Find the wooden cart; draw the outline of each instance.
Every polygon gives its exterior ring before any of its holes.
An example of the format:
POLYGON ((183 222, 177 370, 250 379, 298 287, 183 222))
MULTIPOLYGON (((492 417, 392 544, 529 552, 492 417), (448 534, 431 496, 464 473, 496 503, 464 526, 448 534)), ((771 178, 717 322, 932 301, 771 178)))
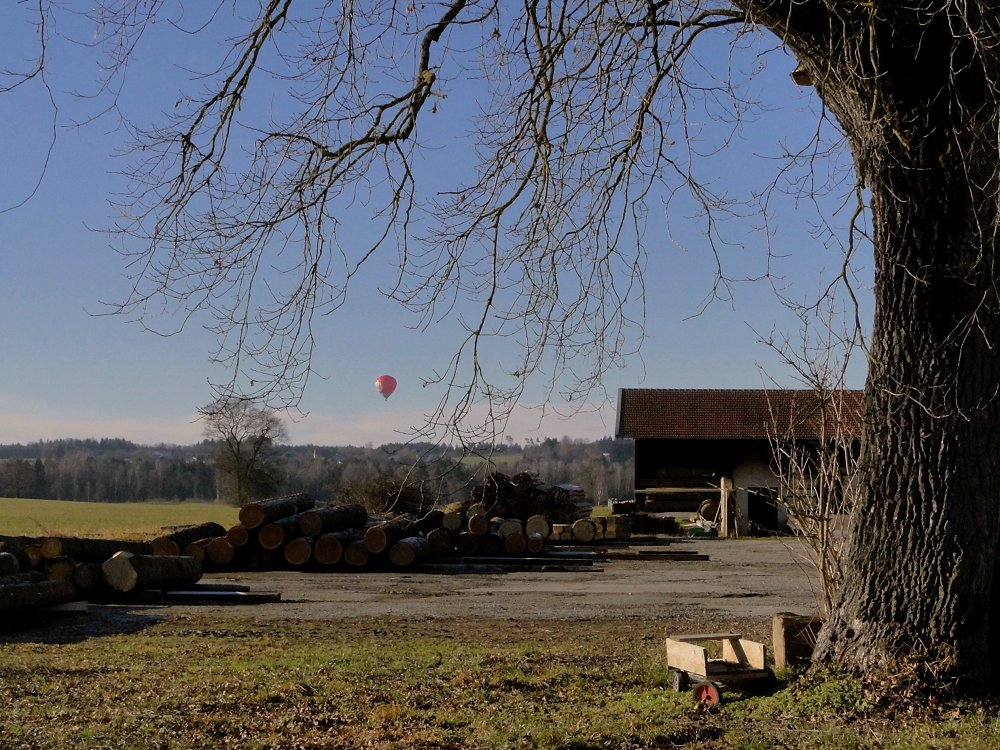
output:
POLYGON ((722 691, 724 687, 758 686, 774 681, 773 671, 766 666, 766 647, 760 643, 744 639, 737 633, 710 633, 675 635, 666 638, 666 657, 673 689, 681 693, 691 687, 695 698, 700 703, 712 706, 722 702, 722 691), (722 641, 722 659, 710 659, 706 647, 698 644, 706 641, 722 641))

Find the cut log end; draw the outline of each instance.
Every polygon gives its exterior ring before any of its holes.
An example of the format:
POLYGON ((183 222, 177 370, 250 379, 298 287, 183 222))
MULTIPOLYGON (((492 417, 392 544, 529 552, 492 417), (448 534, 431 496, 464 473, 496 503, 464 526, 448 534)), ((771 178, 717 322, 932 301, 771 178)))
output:
POLYGON ((312 539, 307 537, 300 537, 290 541, 285 547, 283 551, 285 560, 290 564, 296 566, 302 566, 309 562, 312 558, 314 553, 314 543, 312 539))
POLYGON ((20 568, 19 562, 16 556, 8 552, 2 552, 0 555, 0 575, 7 575, 19 572, 20 568))
POLYGON ((409 537, 401 540, 392 546, 389 552, 389 558, 391 563, 397 566, 403 567, 411 565, 417 560, 427 556, 430 552, 431 544, 426 538, 420 537, 409 537))

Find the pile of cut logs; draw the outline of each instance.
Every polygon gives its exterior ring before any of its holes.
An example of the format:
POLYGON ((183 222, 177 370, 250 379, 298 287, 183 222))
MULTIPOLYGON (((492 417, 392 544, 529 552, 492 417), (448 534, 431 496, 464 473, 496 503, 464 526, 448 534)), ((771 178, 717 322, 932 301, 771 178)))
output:
POLYGON ((542 514, 552 523, 571 523, 590 514, 592 504, 581 488, 574 485, 553 485, 541 482, 532 474, 524 472, 509 477, 496 471, 482 483, 471 489, 472 502, 489 508, 492 515, 508 518, 526 518, 536 514, 542 514))
MULTIPOLYGON (((577 519, 572 525, 551 525, 545 515, 533 514, 524 519, 504 518, 493 514, 500 507, 510 510, 511 504, 466 503, 434 509, 421 516, 401 515, 391 518, 373 516, 361 505, 318 505, 308 494, 298 493, 247 505, 240 510, 239 523, 228 530, 215 522, 180 529, 148 542, 100 539, 0 537, 0 612, 31 609, 79 599, 97 599, 153 589, 181 588, 198 582, 203 570, 299 568, 326 570, 395 569, 432 564, 458 572, 489 566, 548 567, 592 563, 592 559, 573 559, 572 553, 544 550, 553 541, 589 542, 628 537, 624 519, 577 519)), ((493 487, 513 486, 494 483, 493 487)))
POLYGON ((193 558, 180 556, 168 558, 154 555, 150 543, 104 539, 0 537, 0 612, 28 610, 90 598, 100 598, 157 588, 178 588, 196 583, 202 576, 202 565, 193 558))
MULTIPOLYGON (((461 504, 432 510, 419 517, 406 514, 390 518, 370 515, 363 505, 317 505, 310 495, 295 494, 243 506, 237 525, 218 534, 196 539, 197 530, 183 530, 152 541, 153 554, 193 556, 212 568, 269 568, 280 566, 332 568, 405 567, 431 560, 538 556, 550 540, 551 527, 546 517, 537 513, 523 520, 491 516, 485 503, 461 504)), ((581 543, 613 538, 603 523, 586 520, 576 521, 580 533, 572 538, 581 543)))
POLYGON ((580 519, 571 524, 553 523, 549 538, 552 541, 575 542, 583 544, 608 540, 626 540, 631 537, 632 527, 632 518, 625 516, 609 516, 607 517, 595 517, 580 519))

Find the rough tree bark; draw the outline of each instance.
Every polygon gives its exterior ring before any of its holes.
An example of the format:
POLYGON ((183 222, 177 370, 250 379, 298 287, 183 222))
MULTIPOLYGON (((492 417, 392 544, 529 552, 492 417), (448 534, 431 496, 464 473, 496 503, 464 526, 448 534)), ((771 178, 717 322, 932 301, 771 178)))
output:
POLYGON ((999 667, 997 600, 993 593, 997 562, 1000 478, 993 465, 1000 448, 1000 302, 995 280, 998 172, 997 57, 997 12, 968 4, 938 2, 891 3, 741 2, 754 19, 774 30, 795 52, 822 99, 840 122, 853 150, 858 176, 869 191, 874 233, 876 310, 871 345, 861 472, 862 513, 853 537, 844 587, 821 634, 814 658, 868 671, 889 667, 899 658, 918 657, 937 661, 946 674, 987 688, 999 667))

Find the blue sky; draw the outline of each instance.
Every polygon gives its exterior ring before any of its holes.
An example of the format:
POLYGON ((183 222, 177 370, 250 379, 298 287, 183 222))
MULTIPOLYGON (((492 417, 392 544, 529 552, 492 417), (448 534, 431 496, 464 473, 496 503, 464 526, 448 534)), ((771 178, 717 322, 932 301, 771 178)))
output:
MULTIPOLYGON (((5 322, 0 380, 0 442, 25 442, 63 437, 123 437, 144 443, 188 443, 201 438, 196 409, 212 399, 208 381, 223 376, 208 360, 215 340, 195 321, 171 337, 158 336, 121 317, 104 315, 102 301, 122 299, 129 291, 122 260, 106 235, 94 230, 113 221, 107 198, 125 186, 116 173, 124 135, 109 118, 81 127, 68 127, 88 110, 67 94, 90 88, 99 69, 93 50, 59 47, 49 79, 60 105, 55 142, 39 188, 23 206, 12 208, 33 191, 49 148, 53 113, 45 91, 36 85, 0 97, 0 147, 4 168, 0 197, 0 226, 4 271, 0 279, 0 311, 5 322)), ((672 218, 668 232, 660 205, 654 195, 645 240, 648 249, 646 334, 641 353, 604 380, 612 399, 565 419, 551 412, 543 421, 532 408, 515 415, 507 434, 514 439, 553 437, 597 438, 614 433, 614 394, 619 387, 760 387, 767 375, 790 387, 796 383, 750 330, 795 332, 797 324, 765 282, 738 284, 731 302, 716 302, 698 314, 715 273, 713 261, 697 226, 672 218)), ((437 392, 420 387, 420 378, 439 368, 453 348, 455 328, 447 324, 414 332, 410 315, 374 291, 392 275, 391 252, 365 272, 345 308, 321 322, 315 377, 301 404, 306 413, 287 425, 293 443, 360 444, 396 441, 437 404, 437 392), (388 402, 375 393, 372 381, 381 373, 394 374, 400 387, 388 402)), ((795 86, 788 77, 793 61, 773 53, 751 83, 771 109, 748 124, 714 169, 736 197, 761 188, 775 171, 781 142, 804 143, 816 125, 816 104, 813 92, 795 86)), ((807 298, 841 259, 810 234, 813 212, 789 199, 776 203, 769 221, 778 230, 772 242, 783 255, 778 268, 793 295, 807 298)), ((157 116, 188 76, 156 49, 153 35, 151 52, 130 70, 124 105, 138 119, 157 116)), ((759 274, 766 260, 764 236, 750 219, 731 228, 742 244, 726 256, 727 270, 735 276, 759 274)), ((23 16, 4 17, 9 9, 0 10, 1 67, 18 67, 28 54, 23 16)), ((208 44, 184 50, 188 67, 219 51, 208 44)), ((441 102, 439 117, 461 117, 460 95, 441 102)), ((541 383, 527 391, 526 407, 542 401, 541 383)), ((447 158, 454 170, 463 168, 460 143, 447 158)), ((865 369, 859 364, 853 368, 850 386, 861 387, 865 369)), ((870 262, 862 256, 858 265, 863 279, 870 275, 870 262)), ((863 293, 863 316, 870 316, 870 298, 863 293)))

